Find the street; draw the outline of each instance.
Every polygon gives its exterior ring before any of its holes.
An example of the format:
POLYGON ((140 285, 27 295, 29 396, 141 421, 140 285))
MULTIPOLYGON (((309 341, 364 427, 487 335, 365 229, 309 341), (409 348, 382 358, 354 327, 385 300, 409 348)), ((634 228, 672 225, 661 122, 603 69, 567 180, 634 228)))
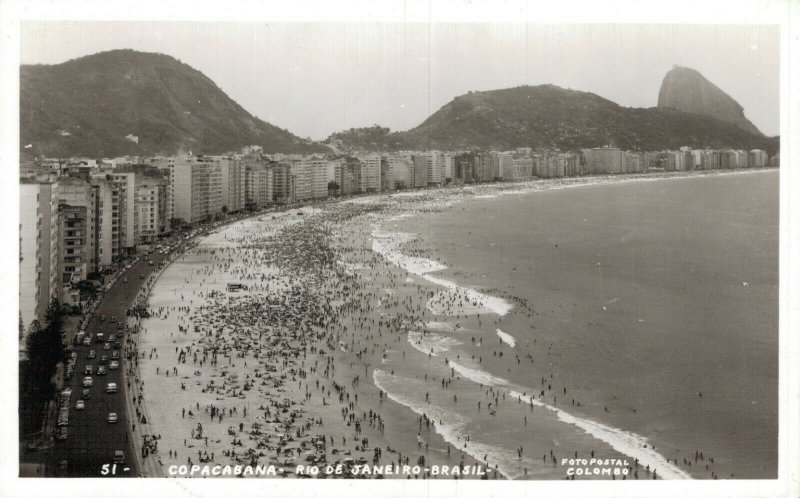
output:
POLYGON ((145 256, 122 275, 105 294, 86 331, 87 336, 102 332, 106 339, 114 333, 122 348, 105 350, 103 342, 88 345, 70 345, 77 353, 73 379, 65 381, 65 387, 71 387, 68 436, 64 441, 55 440, 51 461, 52 468, 56 468, 60 462, 67 461, 65 475, 71 477, 135 477, 140 475, 130 434, 131 420, 126 408, 125 369, 124 350, 128 335, 125 329, 117 330, 117 322, 126 323, 126 310, 131 307, 142 285, 150 274, 156 271, 161 261, 169 257, 155 251, 150 256, 145 256), (75 410, 76 404, 81 398, 83 389, 84 369, 86 365, 93 365, 93 386, 89 388, 92 398, 84 400, 85 410, 75 410), (124 451, 125 463, 114 466, 112 459, 115 449, 124 451), (109 361, 105 366, 107 375, 96 375, 102 356, 107 356, 109 361), (112 371, 109 367, 114 350, 119 354, 119 368, 112 371), (112 382, 117 383, 117 393, 106 394, 106 385, 112 382), (113 412, 117 414, 117 423, 108 423, 108 415, 113 412), (92 359, 87 358, 90 350, 96 350, 96 357, 92 359), (117 318, 116 323, 111 321, 112 316, 117 318), (152 260, 154 264, 149 266, 148 260, 152 260), (104 315, 105 321, 99 320, 104 315))

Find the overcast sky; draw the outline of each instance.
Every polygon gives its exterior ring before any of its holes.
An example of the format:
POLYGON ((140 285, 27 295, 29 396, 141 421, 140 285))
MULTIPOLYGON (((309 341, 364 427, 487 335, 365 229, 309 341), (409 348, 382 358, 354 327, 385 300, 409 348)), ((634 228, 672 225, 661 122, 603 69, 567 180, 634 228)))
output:
POLYGON ((651 25, 416 24, 388 23, 376 24, 286 23, 282 24, 130 22, 24 22, 21 29, 21 63, 53 64, 101 51, 124 48, 169 54, 201 71, 252 114, 303 137, 323 139, 333 132, 377 123, 397 131, 412 128, 455 97, 472 90, 485 90, 548 83, 597 94, 625 106, 642 107, 656 106, 662 77, 675 64, 694 68, 743 105, 746 116, 763 132, 771 136, 779 133, 779 29, 771 26, 651 25))

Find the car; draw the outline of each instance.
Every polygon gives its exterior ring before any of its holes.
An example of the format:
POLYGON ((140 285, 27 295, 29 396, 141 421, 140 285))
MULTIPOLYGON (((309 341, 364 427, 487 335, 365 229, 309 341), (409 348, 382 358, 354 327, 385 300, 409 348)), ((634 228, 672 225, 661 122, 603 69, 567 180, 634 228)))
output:
POLYGON ((89 376, 85 376, 82 383, 83 387, 87 388, 93 386, 93 378, 89 376))
POLYGON ((75 407, 76 410, 84 410, 85 408, 85 404, 84 400, 78 400, 75 407))
POLYGON ((116 316, 112 315, 110 319, 111 322, 114 323, 118 320, 117 319, 116 316))
POLYGON ((68 431, 67 427, 60 427, 57 432, 57 440, 62 441, 66 440, 68 437, 68 431))
POLYGON ((113 349, 119 350, 121 348, 121 344, 120 341, 115 341, 113 347, 115 348, 113 349))
POLYGON ((140 279, 144 279, 145 278, 145 274, 141 273, 140 275, 140 279))
POLYGON ((87 400, 85 399, 91 399, 91 390, 89 389, 83 389, 82 392, 81 399, 87 400))
POLYGON ((83 339, 83 344, 84 346, 88 346, 91 345, 92 341, 90 336, 88 336, 83 339))
POLYGON ((106 375, 107 373, 107 371, 105 367, 103 366, 99 366, 97 371, 97 375, 106 375))
POLYGON ((112 382, 113 383, 108 383, 107 386, 106 392, 110 394, 112 393, 116 393, 117 391, 117 384, 112 382))
POLYGON ((118 324, 117 322, 117 330, 122 330, 124 326, 123 325, 120 321, 118 324))
POLYGON ((101 365, 104 365, 108 363, 108 358, 106 355, 102 355, 99 362, 101 365))
POLYGON ((103 350, 107 351, 111 349, 111 343, 106 342, 103 347, 103 350))
POLYGON ((89 359, 93 359, 96 358, 96 350, 93 349, 89 351, 88 357, 89 359))
POLYGON ((124 452, 121 450, 115 450, 113 456, 113 463, 118 464, 123 464, 125 463, 125 459, 124 452))
POLYGON ((116 423, 118 420, 117 414, 114 412, 110 412, 108 415, 107 419, 108 423, 116 423))
POLYGON ((128 278, 126 277, 123 278, 123 283, 127 283, 128 282, 128 278))
POLYGON ((91 375, 93 372, 93 365, 91 364, 86 364, 84 370, 84 375, 87 376, 91 375))
POLYGON ((108 342, 113 342, 117 339, 116 334, 112 333, 109 335, 108 342))
POLYGON ((99 318, 100 323, 101 322, 105 321, 106 317, 104 314, 101 314, 99 318))
POLYGON ((104 341, 104 334, 102 333, 97 333, 95 337, 95 343, 103 343, 104 341))
POLYGON ((117 360, 113 360, 110 362, 109 369, 112 370, 117 370, 119 367, 119 363, 117 360))
POLYGON ((148 262, 149 266, 153 266, 154 264, 155 263, 151 260, 148 262))
POLYGON ((115 351, 117 350, 111 352, 111 358, 112 360, 119 359, 119 351, 115 351))

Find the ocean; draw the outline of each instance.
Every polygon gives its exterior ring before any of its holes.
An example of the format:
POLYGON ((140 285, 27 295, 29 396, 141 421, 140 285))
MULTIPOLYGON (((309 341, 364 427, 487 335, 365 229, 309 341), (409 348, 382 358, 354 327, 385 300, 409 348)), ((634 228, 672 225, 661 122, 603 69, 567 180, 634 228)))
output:
POLYGON ((432 353, 425 373, 443 378, 455 374, 471 382, 457 384, 459 401, 453 404, 450 393, 437 391, 429 403, 416 393, 425 388, 415 373, 393 364, 395 375, 388 375, 386 366, 374 372, 374 382, 393 399, 416 412, 442 417, 441 432, 456 445, 468 443, 471 455, 504 465, 507 477, 527 477, 563 475, 563 469, 550 463, 546 449, 576 450, 584 457, 590 448, 605 457, 628 457, 651 463, 663 477, 773 478, 777 476, 778 408, 778 171, 702 176, 602 184, 507 195, 477 195, 446 210, 409 217, 397 216, 373 230, 373 249, 407 270, 414 280, 422 278, 444 290, 431 296, 426 307, 437 323, 409 335, 409 340, 422 356, 432 353), (452 312, 453 294, 460 292, 471 307, 452 312), (501 407, 493 415, 485 406, 494 398, 501 407), (416 257, 415 261, 402 260, 403 253, 416 257))

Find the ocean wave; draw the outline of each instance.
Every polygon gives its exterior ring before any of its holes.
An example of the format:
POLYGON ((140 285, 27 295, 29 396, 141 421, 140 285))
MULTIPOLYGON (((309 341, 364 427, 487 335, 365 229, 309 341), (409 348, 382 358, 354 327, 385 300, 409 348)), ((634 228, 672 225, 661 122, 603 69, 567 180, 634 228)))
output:
POLYGON ((514 306, 502 298, 488 295, 472 289, 460 286, 454 282, 430 275, 424 275, 423 278, 435 284, 445 287, 448 292, 440 292, 428 301, 427 308, 436 315, 449 316, 465 314, 493 313, 504 317, 514 306), (456 309, 449 304, 458 299, 458 305, 456 309))
POLYGON ((665 479, 691 479, 690 475, 670 462, 662 455, 648 445, 648 440, 640 435, 611 427, 595 421, 578 417, 558 408, 534 399, 532 396, 524 395, 516 391, 511 391, 510 395, 526 403, 545 408, 556 413, 559 420, 566 423, 577 426, 593 437, 605 442, 621 453, 638 460, 641 466, 648 466, 652 469, 657 471, 660 476, 665 479))
POLYGON ((430 275, 430 273, 447 269, 447 266, 439 262, 426 258, 406 255, 399 251, 398 246, 415 239, 415 235, 403 232, 386 232, 376 228, 372 232, 372 250, 381 255, 393 264, 414 275, 420 276, 432 283, 446 288, 448 292, 439 294, 427 302, 427 306, 430 311, 438 315, 493 313, 503 316, 513 308, 512 304, 502 298, 488 295, 472 289, 460 286, 452 281, 430 275), (446 304, 458 298, 460 307, 454 310, 446 304))
POLYGON ((560 421, 580 428, 590 435, 608 444, 616 450, 629 457, 638 459, 641 466, 649 465, 651 469, 655 469, 662 478, 669 479, 691 479, 690 475, 675 465, 668 462, 666 458, 650 446, 647 439, 640 435, 617 428, 611 427, 596 421, 575 416, 561 409, 538 400, 532 396, 521 393, 505 379, 493 375, 485 371, 471 368, 451 361, 450 366, 463 377, 485 386, 507 388, 511 396, 520 400, 524 403, 543 408, 555 413, 560 421))
POLYGON ((496 333, 502 342, 508 344, 511 348, 515 347, 516 340, 514 336, 505 332, 500 329, 496 329, 496 333))
MULTIPOLYGON (((416 380, 391 374, 376 368, 373 372, 373 382, 376 387, 385 393, 389 399, 411 410, 418 415, 425 415, 433 421, 434 431, 455 448, 468 454, 477 461, 493 465, 498 465, 498 470, 505 478, 514 479, 523 475, 518 469, 520 463, 515 452, 498 446, 476 440, 477 434, 473 434, 466 431, 466 427, 469 420, 448 407, 440 406, 434 403, 426 403, 418 399, 419 393, 425 390, 424 384, 416 380), (464 448, 467 436, 471 438, 464 448)), ((522 463, 534 465, 526 459, 522 463)))
POLYGON ((408 341, 414 348, 427 355, 438 356, 439 353, 448 351, 453 347, 462 343, 458 340, 442 335, 430 333, 423 333, 415 331, 408 331, 408 341))

